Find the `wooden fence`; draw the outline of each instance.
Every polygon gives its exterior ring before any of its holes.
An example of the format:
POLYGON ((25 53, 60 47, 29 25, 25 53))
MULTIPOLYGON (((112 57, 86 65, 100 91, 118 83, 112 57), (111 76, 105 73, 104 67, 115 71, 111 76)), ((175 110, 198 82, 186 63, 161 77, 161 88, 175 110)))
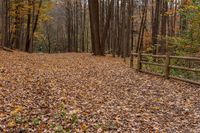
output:
POLYGON ((178 66, 174 65, 171 64, 171 60, 174 59, 184 60, 191 61, 195 61, 200 62, 200 58, 191 57, 175 56, 170 56, 169 54, 165 55, 156 55, 140 53, 141 52, 137 53, 132 53, 131 56, 130 65, 133 69, 134 57, 137 57, 136 68, 136 69, 138 72, 142 72, 159 76, 162 76, 168 79, 170 78, 179 80, 187 82, 194 84, 200 85, 200 82, 195 81, 183 78, 175 77, 177 76, 172 76, 170 73, 171 69, 175 69, 187 71, 198 73, 200 72, 200 69, 191 68, 187 67, 178 66), (162 74, 146 71, 142 69, 143 64, 144 65, 148 65, 157 66, 164 68, 164 74, 162 74), (143 57, 151 57, 155 59, 164 59, 164 63, 162 63, 162 64, 155 61, 151 62, 145 61, 144 62, 143 57))

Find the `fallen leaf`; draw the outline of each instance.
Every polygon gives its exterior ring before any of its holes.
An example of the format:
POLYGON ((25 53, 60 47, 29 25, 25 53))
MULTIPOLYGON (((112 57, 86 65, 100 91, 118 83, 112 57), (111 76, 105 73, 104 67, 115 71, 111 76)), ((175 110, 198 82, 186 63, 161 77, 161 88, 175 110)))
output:
POLYGON ((15 127, 16 126, 16 122, 13 120, 12 120, 8 122, 8 127, 11 128, 15 127))

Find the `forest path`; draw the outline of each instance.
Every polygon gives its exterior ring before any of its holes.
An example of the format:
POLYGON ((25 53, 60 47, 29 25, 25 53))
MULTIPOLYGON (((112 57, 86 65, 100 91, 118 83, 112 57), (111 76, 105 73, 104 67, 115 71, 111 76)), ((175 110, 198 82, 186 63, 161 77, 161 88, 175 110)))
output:
POLYGON ((166 132, 200 132, 200 87, 186 83, 173 80, 167 80, 157 77, 134 72, 134 70, 129 68, 123 61, 117 58, 107 57, 95 57, 88 54, 77 54, 73 53, 65 54, 29 54, 17 52, 11 53, 0 51, 0 132, 4 131, 15 132, 19 131, 32 132, 51 132, 55 131, 88 132, 141 132, 161 131, 166 132))

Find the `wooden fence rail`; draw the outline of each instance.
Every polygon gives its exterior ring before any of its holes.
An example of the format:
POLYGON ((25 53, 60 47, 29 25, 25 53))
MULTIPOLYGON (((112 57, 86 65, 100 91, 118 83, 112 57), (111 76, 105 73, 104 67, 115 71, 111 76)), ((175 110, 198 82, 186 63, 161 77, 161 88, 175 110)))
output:
POLYGON ((170 78, 179 80, 187 82, 194 84, 200 85, 200 82, 195 81, 187 79, 176 77, 171 75, 170 73, 171 69, 175 69, 187 71, 193 72, 200 73, 200 69, 191 68, 187 67, 178 66, 174 65, 171 65, 171 60, 174 59, 184 60, 191 61, 196 61, 200 62, 200 58, 193 57, 175 56, 170 56, 169 54, 163 55, 159 55, 145 54, 140 52, 138 53, 132 53, 131 56, 130 65, 132 69, 133 67, 134 61, 134 57, 138 58, 137 59, 137 62, 136 69, 138 72, 142 72, 159 76, 162 76, 168 79, 170 78), (142 69, 143 64, 144 65, 148 65, 157 66, 164 68, 164 74, 162 74, 146 71, 142 69), (156 62, 151 62, 145 61, 144 62, 143 57, 151 57, 155 59, 164 59, 165 64, 164 62, 163 64, 156 62))

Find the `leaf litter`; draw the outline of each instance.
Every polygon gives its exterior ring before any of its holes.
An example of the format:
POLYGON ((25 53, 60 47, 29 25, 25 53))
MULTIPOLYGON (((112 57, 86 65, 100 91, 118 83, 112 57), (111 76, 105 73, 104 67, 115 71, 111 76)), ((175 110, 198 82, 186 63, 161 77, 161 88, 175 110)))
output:
POLYGON ((64 132, 84 132, 99 133, 108 132, 112 133, 121 132, 139 132, 137 133, 146 132, 175 132, 200 133, 200 86, 197 86, 174 80, 166 80, 159 77, 137 73, 126 65, 121 59, 109 57, 95 57, 88 54, 77 54, 73 53, 65 54, 30 54, 19 52, 8 53, 0 50, 0 132, 64 132))

